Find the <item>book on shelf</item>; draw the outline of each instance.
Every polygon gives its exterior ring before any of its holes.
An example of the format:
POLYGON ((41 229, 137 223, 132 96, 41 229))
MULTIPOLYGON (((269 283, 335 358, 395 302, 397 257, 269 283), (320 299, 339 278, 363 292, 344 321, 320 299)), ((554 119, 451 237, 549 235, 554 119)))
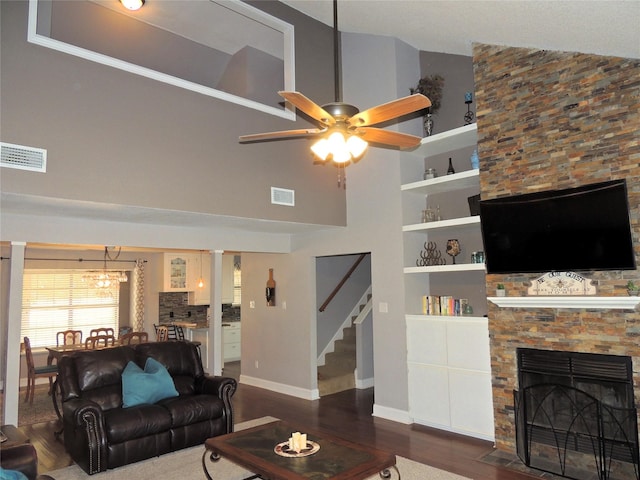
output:
POLYGON ((462 314, 464 307, 464 305, 468 303, 467 299, 454 298, 453 296, 445 295, 424 295, 422 298, 422 314, 427 315, 457 316, 462 314))

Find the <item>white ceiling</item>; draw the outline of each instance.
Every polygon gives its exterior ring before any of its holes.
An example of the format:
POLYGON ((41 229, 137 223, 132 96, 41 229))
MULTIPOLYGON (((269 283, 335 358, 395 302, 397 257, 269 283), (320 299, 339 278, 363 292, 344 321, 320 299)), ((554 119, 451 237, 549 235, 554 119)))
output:
MULTIPOLYGON (((338 0, 338 29, 343 32, 364 33, 396 37, 420 50, 471 56, 473 42, 529 48, 586 53, 640 59, 640 0, 557 0, 553 1, 525 0, 338 0)), ((333 26, 333 0, 280 0, 286 4, 328 25, 333 26)))

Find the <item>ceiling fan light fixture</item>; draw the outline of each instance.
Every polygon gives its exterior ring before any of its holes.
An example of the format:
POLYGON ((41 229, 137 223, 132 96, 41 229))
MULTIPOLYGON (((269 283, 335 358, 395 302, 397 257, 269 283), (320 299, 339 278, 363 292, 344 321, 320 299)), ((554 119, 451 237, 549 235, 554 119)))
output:
POLYGON ((312 153, 318 158, 323 161, 326 161, 331 152, 328 140, 324 138, 321 138, 314 143, 311 147, 312 153))
POLYGON ((138 10, 144 5, 145 1, 146 0, 120 0, 121 4, 126 8, 129 10, 134 11, 138 10))
POLYGON ((312 145, 311 149, 314 155, 324 162, 331 156, 331 160, 335 163, 340 164, 345 164, 362 156, 368 147, 368 143, 356 135, 349 135, 345 141, 345 134, 339 130, 335 130, 326 138, 321 138, 312 145))
POLYGON ((368 146, 368 142, 356 135, 351 135, 346 143, 349 150, 353 158, 357 159, 362 156, 365 152, 368 146))

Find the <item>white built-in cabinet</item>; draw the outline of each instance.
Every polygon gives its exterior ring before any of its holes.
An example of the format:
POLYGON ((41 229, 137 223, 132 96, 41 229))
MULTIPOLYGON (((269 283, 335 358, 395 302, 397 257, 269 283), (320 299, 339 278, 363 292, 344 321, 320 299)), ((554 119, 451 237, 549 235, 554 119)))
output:
POLYGON ((467 198, 479 192, 479 170, 471 168, 469 157, 477 142, 477 127, 473 124, 425 138, 419 148, 402 158, 402 176, 403 242, 409 394, 409 412, 414 422, 483 439, 494 439, 494 429, 488 328, 484 263, 471 263, 471 252, 483 250, 481 237, 479 216, 471 216, 467 198), (475 314, 454 316, 424 315, 422 299, 424 295, 448 295, 458 298, 467 298, 475 314), (447 262, 443 265, 418 266, 416 262, 431 240, 447 262), (454 238, 459 240, 463 250, 454 263, 446 254, 446 240, 454 238), (443 220, 422 223, 421 212, 428 205, 433 208, 440 207, 443 220), (437 168, 437 178, 423 180, 423 174, 427 167, 437 168), (456 174, 446 175, 449 157, 453 158, 456 174))
POLYGON ((210 286, 209 284, 211 276, 211 255, 208 253, 168 253, 164 254, 164 260, 163 291, 168 292, 189 292, 189 305, 210 305, 210 286), (198 287, 198 281, 202 277, 205 283, 202 288, 198 287))
POLYGON ((232 321, 234 322, 223 323, 223 352, 224 362, 241 360, 241 321, 232 321))

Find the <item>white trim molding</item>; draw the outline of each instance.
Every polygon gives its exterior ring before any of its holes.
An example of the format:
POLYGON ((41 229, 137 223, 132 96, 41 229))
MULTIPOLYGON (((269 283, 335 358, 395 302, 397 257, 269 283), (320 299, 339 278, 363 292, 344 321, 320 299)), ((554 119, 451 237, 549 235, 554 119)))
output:
POLYGON ((526 296, 522 297, 510 296, 503 297, 488 297, 489 301, 502 308, 543 308, 576 309, 614 309, 635 310, 640 301, 640 296, 610 296, 606 297, 592 296, 526 296))

